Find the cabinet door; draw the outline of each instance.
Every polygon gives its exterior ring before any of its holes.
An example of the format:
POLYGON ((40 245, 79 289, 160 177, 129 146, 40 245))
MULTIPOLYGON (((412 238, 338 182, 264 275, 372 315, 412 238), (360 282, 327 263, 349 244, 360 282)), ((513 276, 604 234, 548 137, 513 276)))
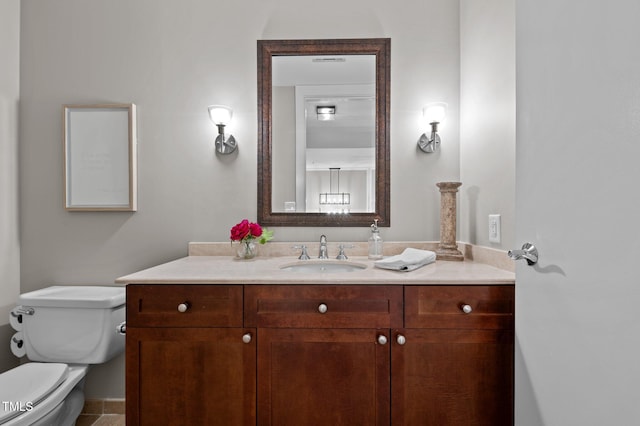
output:
POLYGON ((392 390, 392 425, 442 426, 471 425, 501 426, 513 424, 513 332, 508 330, 407 329, 393 331, 392 356, 392 390), (398 343, 398 336, 404 337, 403 345, 398 343))
POLYGON ((255 331, 241 328, 149 328, 127 327, 126 370, 126 406, 127 425, 255 425, 256 373, 256 354, 255 331), (248 343, 243 342, 243 336, 248 335, 252 337, 248 343))
POLYGON ((390 351, 388 342, 389 330, 361 329, 259 329, 258 344, 258 425, 294 426, 327 424, 332 425, 388 425, 390 417, 390 351))

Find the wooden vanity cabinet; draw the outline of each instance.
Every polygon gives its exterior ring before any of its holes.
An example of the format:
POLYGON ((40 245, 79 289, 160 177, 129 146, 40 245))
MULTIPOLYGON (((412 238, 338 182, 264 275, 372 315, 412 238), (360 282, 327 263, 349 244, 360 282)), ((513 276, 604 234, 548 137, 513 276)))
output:
POLYGON ((258 425, 294 426, 323 424, 340 425, 389 425, 391 384, 389 335, 391 327, 402 323, 402 287, 398 286, 247 286, 245 292, 245 305, 246 325, 258 328, 258 425))
POLYGON ((155 285, 131 284, 127 288, 126 405, 127 425, 296 425, 484 425, 513 425, 514 286, 478 285, 155 285))
POLYGON ((126 376, 126 425, 256 425, 256 348, 255 329, 243 327, 242 303, 243 286, 193 285, 136 285, 127 285, 126 376))
POLYGON ((405 328, 393 330, 392 361, 392 425, 473 425, 500 426, 513 425, 514 286, 406 286, 405 291, 405 328))

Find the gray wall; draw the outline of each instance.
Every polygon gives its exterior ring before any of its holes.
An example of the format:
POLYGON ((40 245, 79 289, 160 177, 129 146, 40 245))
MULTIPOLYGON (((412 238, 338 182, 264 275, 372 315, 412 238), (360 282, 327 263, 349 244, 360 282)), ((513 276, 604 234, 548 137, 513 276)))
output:
POLYGON ((460 134, 460 171, 463 184, 460 189, 459 240, 474 244, 506 250, 517 247, 514 239, 515 221, 515 104, 516 100, 515 83, 515 0, 460 0, 461 107, 460 134), (501 243, 490 242, 488 238, 488 214, 501 214, 501 243))
MULTIPOLYGON (((22 2, 21 141, 22 292, 55 283, 88 284, 110 283, 120 275, 186 254, 187 241, 227 241, 230 227, 242 218, 256 218, 256 40, 265 38, 392 37, 391 127, 391 196, 394 227, 382 231, 386 240, 438 240, 439 195, 434 182, 459 178, 458 105, 459 91, 458 4, 449 0, 407 1, 401 9, 386 2, 357 1, 301 4, 297 1, 227 3, 195 1, 83 1, 63 0, 52 3, 29 0, 22 2), (61 104, 79 102, 133 102, 138 105, 139 179, 139 211, 135 213, 72 213, 62 210, 61 104), (450 103, 448 123, 442 134, 447 143, 440 154, 428 156, 416 151, 415 144, 422 130, 419 121, 423 104, 440 99, 450 103), (226 103, 236 110, 229 130, 240 143, 238 156, 216 158, 211 145, 217 131, 207 117, 206 106, 213 103, 226 103), (424 25, 424 16, 431 16, 429 27, 424 25)), ((368 228, 340 230, 305 228, 274 229, 277 241, 316 239, 322 233, 363 242, 368 236, 368 228)))
MULTIPOLYGON (((380 0, 305 2, 297 0, 232 2, 148 0, 60 0, 53 2, 22 0, 20 54, 20 180, 21 292, 56 284, 109 284, 119 276, 185 255, 188 241, 227 241, 230 227, 243 218, 256 219, 256 39, 303 38, 391 37, 391 184, 392 226, 381 231, 385 240, 439 240, 439 196, 435 182, 461 179, 459 132, 460 64, 460 12, 458 2, 447 0, 407 0, 399 6, 380 0), (139 211, 134 213, 65 212, 63 204, 61 105, 69 103, 134 102, 138 107, 138 143, 139 211), (416 148, 417 139, 424 129, 420 121, 423 104, 439 100, 450 104, 446 124, 441 127, 442 151, 427 156, 416 148), (216 157, 212 145, 217 131, 208 118, 206 106, 217 102, 234 107, 234 121, 228 129, 239 142, 238 154, 227 158, 216 157)), ((87 397, 123 397, 124 359, 120 357, 110 363, 90 370, 87 386, 87 397)), ((366 241, 369 229, 276 228, 276 241, 314 240, 322 233, 343 240, 366 241)), ((503 190, 489 183, 481 189, 484 195, 503 190)))
POLYGON ((20 292, 20 250, 18 228, 18 111, 19 94, 20 0, 7 0, 0 2, 0 56, 2 63, 0 70, 0 371, 15 365, 18 360, 9 351, 9 341, 15 331, 8 325, 9 312, 15 305, 15 301, 20 292))

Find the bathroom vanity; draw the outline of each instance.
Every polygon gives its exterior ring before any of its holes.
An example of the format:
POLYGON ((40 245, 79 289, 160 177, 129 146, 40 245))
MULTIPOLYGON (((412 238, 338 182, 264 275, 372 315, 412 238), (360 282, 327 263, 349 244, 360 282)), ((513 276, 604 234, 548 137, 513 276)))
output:
POLYGON ((513 425, 514 274, 482 263, 438 261, 408 274, 377 269, 364 257, 352 260, 369 264, 365 270, 322 274, 296 273, 279 268, 294 258, 265 257, 243 262, 228 256, 191 256, 117 279, 127 285, 126 410, 127 425, 185 424, 258 425, 492 425, 513 425))

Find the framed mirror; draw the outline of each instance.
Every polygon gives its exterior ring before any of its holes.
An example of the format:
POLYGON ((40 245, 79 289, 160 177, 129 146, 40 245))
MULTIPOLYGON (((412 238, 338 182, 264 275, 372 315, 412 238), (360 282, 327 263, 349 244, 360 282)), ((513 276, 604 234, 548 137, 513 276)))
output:
POLYGON ((379 226, 390 226, 390 159, 389 136, 390 74, 390 39, 329 39, 325 40, 258 40, 258 222, 264 225, 277 226, 368 226, 377 218, 379 226))

